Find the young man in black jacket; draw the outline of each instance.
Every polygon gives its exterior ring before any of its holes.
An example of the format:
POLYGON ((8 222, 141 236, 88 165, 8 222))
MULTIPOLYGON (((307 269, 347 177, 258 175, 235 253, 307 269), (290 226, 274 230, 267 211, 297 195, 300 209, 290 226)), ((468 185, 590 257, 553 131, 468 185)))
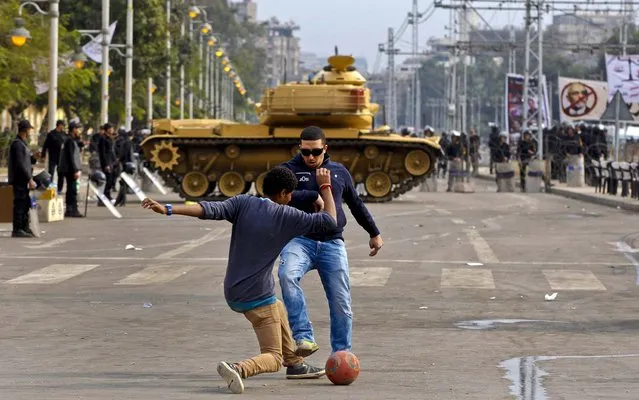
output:
POLYGON ((42 148, 42 158, 45 158, 48 153, 49 158, 48 163, 48 171, 52 180, 57 167, 58 178, 57 185, 58 185, 57 189, 58 193, 62 192, 64 184, 64 175, 60 173, 59 168, 60 155, 62 146, 66 140, 67 136, 64 131, 64 121, 59 119, 56 123, 56 128, 48 133, 42 148))
POLYGON ((281 262, 278 275, 294 338, 296 342, 296 355, 306 357, 318 350, 319 346, 315 342, 300 281, 304 275, 312 269, 317 269, 326 293, 330 315, 330 334, 332 351, 351 350, 352 344, 352 317, 348 261, 343 236, 343 229, 347 222, 342 206, 342 200, 347 204, 356 220, 369 234, 370 257, 376 255, 383 245, 383 241, 372 217, 355 190, 350 173, 342 164, 330 160, 328 155, 325 134, 321 128, 313 126, 301 130, 300 154, 283 165, 295 172, 298 182, 297 191, 293 192, 293 197, 290 205, 303 211, 311 213, 322 206, 319 189, 314 172, 319 168, 325 168, 331 171, 332 190, 337 212, 337 228, 325 234, 309 234, 297 237, 288 243, 280 255, 281 262))
POLYGON ((19 122, 18 127, 18 135, 11 144, 9 149, 8 178, 8 182, 12 185, 14 198, 13 205, 13 228, 12 237, 27 238, 35 236, 29 227, 29 211, 31 207, 31 202, 29 194, 29 190, 36 188, 36 184, 33 179, 32 170, 32 165, 36 163, 36 158, 32 154, 27 142, 28 134, 33 128, 29 121, 25 120, 19 122))
POLYGON ((78 196, 77 183, 81 175, 82 165, 79 146, 77 140, 80 135, 80 125, 72 121, 69 126, 69 134, 62 147, 60 158, 59 171, 65 178, 68 184, 65 197, 66 208, 65 217, 71 217, 78 218, 85 217, 78 211, 77 194, 78 196))

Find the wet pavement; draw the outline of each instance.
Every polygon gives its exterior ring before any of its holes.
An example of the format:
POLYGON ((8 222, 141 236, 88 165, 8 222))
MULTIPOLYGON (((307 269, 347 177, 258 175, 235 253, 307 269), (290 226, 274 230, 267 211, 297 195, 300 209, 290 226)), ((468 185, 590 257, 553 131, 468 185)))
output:
MULTIPOLYGON (((348 387, 333 386, 328 380, 286 381, 284 371, 246 380, 245 399, 528 399, 636 399, 639 387, 635 372, 639 367, 637 300, 638 232, 636 214, 545 194, 495 193, 491 182, 478 181, 473 194, 444 193, 441 180, 438 193, 412 192, 391 203, 369 205, 387 243, 376 258, 368 257, 367 235, 351 217, 346 233, 350 261, 354 319, 354 350, 363 368, 357 381, 348 387)), ((0 399, 233 399, 215 371, 218 360, 240 360, 259 351, 248 321, 225 306, 222 285, 231 227, 228 223, 155 215, 132 204, 121 210, 122 220, 113 219, 106 209, 89 206, 89 218, 40 225, 47 232, 39 239, 10 239, 6 230, 0 238, 0 399)), ((328 309, 317 273, 310 273, 303 281, 320 350, 307 361, 322 366, 329 354, 328 309)))

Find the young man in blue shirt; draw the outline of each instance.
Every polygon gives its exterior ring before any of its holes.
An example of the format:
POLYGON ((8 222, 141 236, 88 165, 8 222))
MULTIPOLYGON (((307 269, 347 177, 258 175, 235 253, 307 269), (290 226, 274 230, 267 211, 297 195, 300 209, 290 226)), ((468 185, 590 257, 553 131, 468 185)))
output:
POLYGON ((239 195, 221 202, 201 202, 195 205, 162 205, 151 199, 144 199, 142 207, 166 215, 179 214, 203 219, 226 220, 233 224, 228 263, 224 283, 225 298, 231 309, 244 315, 251 323, 257 336, 261 351, 261 355, 236 363, 220 362, 216 370, 226 381, 230 390, 235 393, 243 393, 244 387, 242 379, 262 373, 279 371, 282 365, 287 366, 287 379, 319 378, 325 374, 324 369, 313 367, 305 363, 302 357, 296 355, 287 316, 282 302, 276 298, 272 271, 275 260, 282 249, 292 238, 305 234, 330 232, 336 228, 336 210, 332 195, 330 172, 325 169, 319 169, 314 177, 320 184, 320 192, 325 204, 325 213, 309 214, 288 206, 297 183, 295 175, 285 167, 276 167, 267 174, 264 180, 263 191, 268 198, 260 198, 248 195, 239 195))
POLYGON ((371 249, 370 256, 375 256, 383 245, 383 241, 372 217, 355 190, 350 173, 342 164, 331 161, 327 153, 326 137, 324 132, 320 127, 310 126, 303 129, 300 136, 300 153, 284 165, 296 174, 298 181, 297 189, 294 193, 290 205, 304 211, 312 213, 315 209, 323 207, 324 196, 319 197, 318 192, 321 185, 315 178, 315 171, 321 168, 329 169, 331 173, 332 189, 337 215, 337 227, 329 232, 302 235, 294 239, 285 247, 280 255, 281 262, 278 273, 283 298, 288 314, 293 336, 296 341, 296 354, 306 358, 320 348, 315 341, 300 282, 304 275, 313 269, 317 269, 327 297, 330 316, 330 336, 332 351, 351 350, 352 344, 352 317, 348 260, 343 237, 343 229, 347 222, 342 206, 342 200, 347 204, 358 224, 366 230, 370 237, 369 245, 371 249))

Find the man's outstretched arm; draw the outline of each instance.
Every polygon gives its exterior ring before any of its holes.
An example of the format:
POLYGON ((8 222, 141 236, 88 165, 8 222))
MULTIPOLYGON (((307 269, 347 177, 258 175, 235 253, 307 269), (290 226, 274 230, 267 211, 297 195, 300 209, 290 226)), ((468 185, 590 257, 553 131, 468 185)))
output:
MULTIPOLYGON (((199 204, 189 205, 176 204, 171 206, 172 210, 172 214, 181 215, 205 219, 234 221, 237 211, 238 206, 236 198, 231 198, 221 202, 200 202, 199 204)), ((166 206, 148 198, 142 202, 142 207, 146 209, 151 209, 155 212, 164 215, 168 215, 168 210, 166 206)))
MULTIPOLYGON (((203 208, 200 204, 190 205, 185 205, 177 204, 172 206, 172 214, 179 215, 189 216, 193 217, 202 218, 204 214, 203 208)), ((150 209, 159 214, 165 215, 169 214, 168 213, 167 207, 150 198, 145 198, 142 203, 142 207, 146 209, 150 209)))

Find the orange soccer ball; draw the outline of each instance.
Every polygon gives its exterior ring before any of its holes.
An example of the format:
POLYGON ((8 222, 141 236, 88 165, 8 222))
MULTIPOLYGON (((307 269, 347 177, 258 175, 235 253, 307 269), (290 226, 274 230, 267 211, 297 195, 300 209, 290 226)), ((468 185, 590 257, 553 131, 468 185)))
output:
POLYGON ((352 353, 348 351, 338 351, 330 355, 325 366, 326 375, 331 382, 336 385, 349 385, 357 379, 360 371, 360 365, 357 357, 352 353))

